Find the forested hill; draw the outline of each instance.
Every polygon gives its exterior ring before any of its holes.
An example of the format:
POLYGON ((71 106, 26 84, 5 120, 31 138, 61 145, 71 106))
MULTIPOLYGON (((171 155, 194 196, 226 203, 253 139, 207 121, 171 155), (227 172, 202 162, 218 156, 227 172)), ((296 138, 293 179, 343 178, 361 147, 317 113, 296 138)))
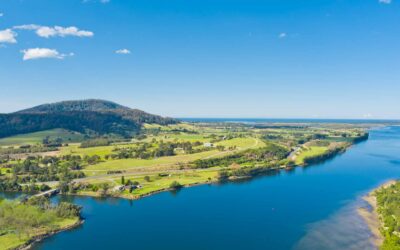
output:
POLYGON ((124 136, 129 136, 138 133, 143 123, 151 123, 163 125, 178 123, 176 119, 162 117, 157 115, 153 115, 137 109, 132 109, 112 102, 101 100, 95 100, 66 101, 42 105, 8 114, 0 114, 0 138, 14 135, 39 131, 58 128, 66 129, 83 133, 93 133, 101 135, 108 134, 114 134, 124 136))

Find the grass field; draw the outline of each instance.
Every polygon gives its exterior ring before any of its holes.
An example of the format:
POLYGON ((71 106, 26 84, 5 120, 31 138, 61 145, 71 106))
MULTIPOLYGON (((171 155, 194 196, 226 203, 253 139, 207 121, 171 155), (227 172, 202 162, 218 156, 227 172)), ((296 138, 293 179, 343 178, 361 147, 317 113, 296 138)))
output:
POLYGON ((214 150, 209 151, 192 154, 162 157, 153 159, 127 159, 113 160, 107 161, 94 165, 89 166, 84 169, 85 174, 89 176, 94 175, 103 174, 110 170, 134 170, 141 167, 169 167, 181 163, 185 163, 217 154, 220 151, 214 150))
MULTIPOLYGON (((88 166, 83 170, 87 176, 99 175, 104 174, 108 171, 113 170, 136 170, 143 167, 149 168, 150 167, 163 169, 164 168, 168 168, 196 160, 206 158, 215 157, 219 157, 231 153, 231 151, 219 151, 214 149, 214 150, 207 151, 193 154, 188 154, 172 156, 163 157, 152 159, 127 159, 113 160, 105 161, 95 165, 88 166)), ((257 148, 262 146, 265 144, 262 141, 256 138, 235 138, 235 139, 224 141, 219 143, 220 145, 231 146, 237 146, 239 150, 243 150, 251 148, 257 148)), ((94 148, 90 148, 87 150, 93 150, 92 153, 100 154, 95 150, 99 150, 104 153, 105 151, 110 150, 108 147, 98 147, 94 148)))
POLYGON ((180 133, 176 134, 165 134, 157 136, 152 136, 148 137, 145 141, 150 142, 153 138, 157 140, 158 141, 162 140, 165 141, 172 141, 176 140, 181 141, 185 141, 196 142, 194 141, 206 142, 210 141, 210 138, 205 138, 204 135, 198 134, 191 134, 183 133, 180 133))
MULTIPOLYGON (((73 154, 74 155, 79 155, 83 156, 86 155, 90 156, 97 155, 103 158, 104 158, 105 155, 113 153, 112 152, 112 150, 117 146, 112 145, 108 146, 103 146, 86 148, 82 148, 78 147, 81 145, 77 144, 71 144, 66 147, 62 147, 61 150, 61 155, 73 154)), ((118 147, 124 147, 119 145, 118 147)))
POLYGON ((310 147, 306 147, 302 149, 300 153, 296 158, 295 162, 297 165, 301 165, 304 164, 304 159, 307 157, 309 157, 322 154, 326 152, 328 149, 328 147, 322 146, 312 146, 310 147))
POLYGON ((51 139, 61 138, 65 143, 72 142, 77 142, 83 140, 83 135, 78 133, 69 131, 62 129, 52 129, 54 130, 49 130, 31 133, 18 135, 10 137, 0 139, 0 146, 7 146, 27 144, 33 144, 42 143, 43 139, 47 137, 51 139))
MULTIPOLYGON (((134 190, 131 194, 127 189, 121 193, 117 192, 117 195, 127 198, 138 198, 139 196, 146 195, 150 193, 159 191, 169 189, 171 183, 175 181, 185 186, 215 181, 219 168, 213 168, 205 170, 186 170, 182 172, 178 173, 171 173, 167 176, 161 177, 157 173, 151 174, 137 174, 131 175, 128 173, 124 176, 126 181, 130 180, 133 182, 138 181, 142 187, 134 190), (145 176, 150 176, 150 181, 145 181, 145 176)), ((113 186, 121 185, 121 176, 116 177, 111 177, 107 179, 92 179, 85 182, 95 184, 103 183, 107 182, 113 186)), ((84 191, 79 194, 96 195, 96 192, 84 191)), ((111 189, 111 193, 113 192, 111 189)))

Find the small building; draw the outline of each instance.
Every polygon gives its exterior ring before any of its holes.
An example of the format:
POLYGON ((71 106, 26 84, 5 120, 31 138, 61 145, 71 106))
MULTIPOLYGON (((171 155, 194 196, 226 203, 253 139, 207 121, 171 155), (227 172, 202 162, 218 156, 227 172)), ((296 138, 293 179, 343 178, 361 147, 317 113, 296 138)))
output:
POLYGON ((214 147, 214 144, 209 142, 206 142, 202 145, 205 147, 214 147))

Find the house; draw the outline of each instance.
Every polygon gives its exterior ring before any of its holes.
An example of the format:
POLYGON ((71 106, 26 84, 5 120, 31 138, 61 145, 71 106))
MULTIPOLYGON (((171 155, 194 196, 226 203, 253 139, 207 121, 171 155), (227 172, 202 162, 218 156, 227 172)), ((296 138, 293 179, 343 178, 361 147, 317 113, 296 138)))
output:
POLYGON ((209 142, 206 142, 202 145, 205 147, 214 147, 214 144, 209 142))

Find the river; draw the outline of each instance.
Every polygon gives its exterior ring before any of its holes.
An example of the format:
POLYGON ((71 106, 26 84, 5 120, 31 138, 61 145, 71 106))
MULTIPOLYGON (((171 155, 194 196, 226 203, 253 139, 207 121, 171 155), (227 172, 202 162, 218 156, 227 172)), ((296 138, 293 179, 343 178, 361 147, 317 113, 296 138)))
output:
POLYGON ((400 127, 387 127, 371 131, 369 140, 354 146, 345 153, 327 162, 306 168, 298 167, 291 171, 282 171, 243 182, 218 185, 205 185, 183 189, 177 193, 166 192, 134 201, 113 198, 103 199, 84 197, 62 197, 56 199, 66 199, 82 206, 85 223, 77 229, 60 233, 36 245, 35 249, 152 249, 196 250, 215 249, 319 249, 375 249, 369 240, 370 233, 367 227, 356 211, 357 207, 366 206, 361 197, 366 193, 389 179, 400 178, 400 127))

